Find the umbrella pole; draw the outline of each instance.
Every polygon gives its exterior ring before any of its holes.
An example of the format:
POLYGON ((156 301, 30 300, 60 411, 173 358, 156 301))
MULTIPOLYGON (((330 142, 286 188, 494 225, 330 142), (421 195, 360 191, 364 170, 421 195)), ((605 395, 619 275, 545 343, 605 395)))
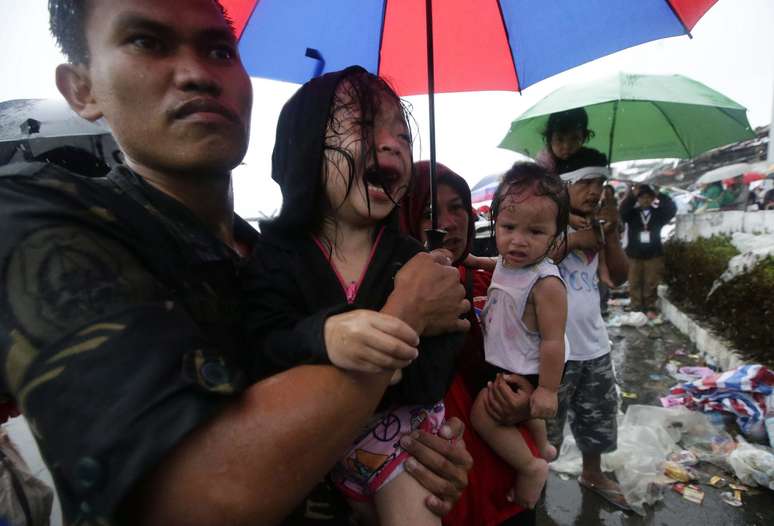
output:
POLYGON ((612 162, 613 145, 615 128, 616 124, 618 108, 618 101, 615 101, 613 107, 613 111, 611 127, 609 135, 608 161, 608 168, 612 162))
POLYGON ((438 228, 437 197, 436 172, 436 150, 435 127, 434 94, 434 61, 433 38, 432 0, 426 0, 426 23, 428 82, 429 114, 430 168, 431 229, 426 231, 429 249, 433 250, 441 247, 446 232, 438 228))

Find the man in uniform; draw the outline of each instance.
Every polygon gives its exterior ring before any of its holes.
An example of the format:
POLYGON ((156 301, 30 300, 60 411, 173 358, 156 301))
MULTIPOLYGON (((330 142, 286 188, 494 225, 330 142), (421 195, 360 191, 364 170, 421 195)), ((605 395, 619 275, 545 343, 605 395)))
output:
MULTIPOLYGON (((268 524, 280 522, 331 467, 374 410, 392 374, 359 375, 324 365, 302 366, 266 379, 256 378, 239 322, 240 274, 258 234, 233 213, 230 170, 240 162, 247 148, 252 95, 250 83, 239 58, 233 31, 216 0, 160 1, 154 0, 50 0, 51 29, 70 61, 56 69, 56 84, 73 109, 87 120, 106 119, 127 161, 103 178, 87 178, 48 164, 7 167, 0 176, 0 258, 3 308, 0 315, 0 394, 11 394, 25 415, 54 478, 67 522, 74 524, 109 524, 118 518, 129 524, 268 524)), ((414 333, 465 330, 467 322, 457 319, 468 306, 455 269, 440 265, 428 254, 419 254, 397 274, 394 291, 382 312, 388 320, 382 331, 337 325, 339 338, 382 338, 388 332, 396 346, 411 350, 414 333)), ((452 421, 439 438, 420 434, 406 446, 418 462, 408 464, 410 472, 433 493, 426 504, 439 515, 449 510, 464 485, 471 460, 460 440, 461 425, 452 421)))

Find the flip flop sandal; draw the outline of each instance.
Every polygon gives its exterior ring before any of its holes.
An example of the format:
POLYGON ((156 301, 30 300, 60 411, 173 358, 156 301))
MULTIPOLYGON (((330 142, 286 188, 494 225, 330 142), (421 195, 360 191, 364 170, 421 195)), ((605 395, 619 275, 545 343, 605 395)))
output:
POLYGON ((592 483, 586 482, 579 476, 577 480, 579 485, 595 493, 611 504, 624 511, 632 511, 632 509, 626 502, 625 498, 621 491, 612 489, 602 488, 592 483))

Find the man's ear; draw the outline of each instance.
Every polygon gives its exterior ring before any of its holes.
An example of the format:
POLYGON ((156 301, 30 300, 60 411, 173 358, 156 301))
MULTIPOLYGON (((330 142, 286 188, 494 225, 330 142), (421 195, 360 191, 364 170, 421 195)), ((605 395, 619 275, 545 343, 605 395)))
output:
POLYGON ((59 64, 56 70, 56 84, 60 92, 74 111, 83 118, 90 121, 95 121, 103 116, 97 105, 92 93, 92 87, 88 69, 84 64, 59 64))

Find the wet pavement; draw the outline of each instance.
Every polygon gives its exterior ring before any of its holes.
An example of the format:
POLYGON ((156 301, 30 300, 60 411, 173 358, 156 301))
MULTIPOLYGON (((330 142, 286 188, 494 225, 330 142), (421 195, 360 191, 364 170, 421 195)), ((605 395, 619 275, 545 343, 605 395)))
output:
MULTIPOLYGON (((537 522, 538 526, 649 525, 688 526, 774 526, 774 492, 758 488, 743 494, 743 507, 733 508, 721 500, 719 494, 728 489, 717 489, 704 484, 699 485, 705 494, 702 504, 695 504, 686 500, 667 486, 662 489, 664 498, 652 506, 646 506, 646 517, 620 511, 595 494, 581 488, 573 478, 551 472, 547 485, 544 501, 537 506, 537 522)), ((672 361, 681 365, 703 365, 695 347, 670 324, 666 322, 661 325, 649 325, 641 328, 627 327, 608 327, 610 338, 613 343, 612 355, 621 392, 621 408, 624 413, 630 404, 660 405, 659 400, 676 382, 667 374, 666 367, 672 361)), ((50 484, 51 478, 40 457, 28 428, 20 417, 9 422, 7 429, 29 463, 31 471, 50 484)), ((62 525, 58 502, 55 502, 51 526, 62 525)), ((621 307, 611 307, 611 318, 622 313, 621 307)), ((708 473, 717 468, 699 465, 708 473)))
MULTIPOLYGON (((647 515, 643 517, 632 512, 624 512, 611 505, 595 494, 581 488, 575 480, 552 471, 547 484, 544 501, 537 508, 537 525, 542 526, 641 525, 710 526, 714 525, 735 526, 774 526, 774 492, 759 487, 750 492, 743 493, 743 506, 735 508, 720 500, 720 493, 729 489, 718 489, 705 484, 699 485, 705 494, 702 504, 691 503, 667 486, 662 489, 664 498, 652 506, 646 506, 647 515)), ((612 356, 621 393, 621 409, 624 413, 630 404, 660 405, 659 399, 678 381, 671 378, 666 369, 670 361, 685 365, 704 365, 696 348, 667 321, 660 325, 649 325, 642 327, 608 327, 610 338, 613 343, 612 356)), ((619 307, 611 307, 610 317, 623 313, 619 307)), ((718 470, 712 466, 700 465, 699 467, 713 474, 718 470)))

